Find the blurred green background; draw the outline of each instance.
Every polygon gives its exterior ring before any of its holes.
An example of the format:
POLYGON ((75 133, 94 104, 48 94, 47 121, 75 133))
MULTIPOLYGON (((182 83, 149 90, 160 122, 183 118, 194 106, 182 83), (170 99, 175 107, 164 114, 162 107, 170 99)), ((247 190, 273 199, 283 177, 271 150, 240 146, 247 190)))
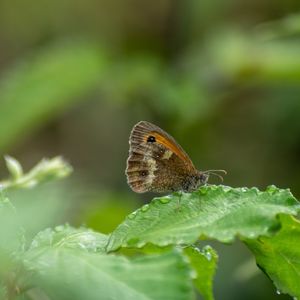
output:
MULTIPOLYGON (((188 1, 94 0, 86 1, 0 0, 0 155, 9 154, 20 160, 27 170, 43 157, 51 157, 61 154, 73 165, 75 171, 70 179, 33 190, 11 193, 11 199, 27 220, 29 233, 33 235, 45 227, 67 222, 76 226, 84 224, 105 233, 110 233, 127 214, 153 198, 152 194, 136 195, 127 186, 124 173, 128 151, 128 138, 132 126, 141 119, 153 122, 172 134, 189 154, 197 167, 202 170, 222 168, 228 171, 224 184, 234 186, 256 186, 262 189, 271 184, 284 188, 290 188, 296 197, 300 196, 300 6, 299 0, 278 1, 270 0, 188 1)), ((275 288, 266 276, 258 272, 249 252, 241 243, 226 246, 211 242, 219 252, 220 260, 215 286, 216 299, 290 299, 276 293, 275 288)), ((0 174, 3 179, 7 174, 2 159, 0 174)))

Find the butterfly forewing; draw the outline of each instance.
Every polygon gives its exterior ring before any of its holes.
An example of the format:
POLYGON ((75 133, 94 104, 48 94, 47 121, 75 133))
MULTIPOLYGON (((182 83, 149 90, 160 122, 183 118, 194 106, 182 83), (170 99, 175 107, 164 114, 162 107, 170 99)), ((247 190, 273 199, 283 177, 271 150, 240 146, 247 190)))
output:
POLYGON ((181 147, 176 142, 171 136, 155 125, 145 121, 141 121, 135 125, 131 133, 129 142, 130 144, 129 157, 127 161, 127 165, 126 172, 128 183, 135 192, 143 193, 148 191, 159 192, 163 192, 176 190, 180 190, 186 177, 192 175, 197 172, 191 160, 181 147))

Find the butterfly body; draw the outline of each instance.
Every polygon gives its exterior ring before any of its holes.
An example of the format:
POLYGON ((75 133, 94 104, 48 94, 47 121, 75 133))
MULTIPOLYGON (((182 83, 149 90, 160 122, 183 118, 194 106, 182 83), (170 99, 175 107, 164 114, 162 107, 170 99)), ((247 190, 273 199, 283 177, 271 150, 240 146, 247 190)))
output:
POLYGON ((196 169, 189 157, 177 142, 167 133, 157 126, 145 121, 141 121, 134 126, 131 133, 129 142, 130 146, 129 155, 127 162, 126 174, 128 183, 132 190, 139 193, 148 192, 167 192, 180 191, 191 192, 207 182, 209 175, 196 169))

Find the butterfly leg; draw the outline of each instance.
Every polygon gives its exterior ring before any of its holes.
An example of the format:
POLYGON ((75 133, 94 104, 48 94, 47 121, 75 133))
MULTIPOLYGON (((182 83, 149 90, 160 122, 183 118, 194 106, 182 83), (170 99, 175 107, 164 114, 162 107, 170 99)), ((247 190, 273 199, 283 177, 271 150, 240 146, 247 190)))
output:
POLYGON ((179 211, 181 210, 181 202, 182 192, 180 191, 178 192, 177 193, 177 205, 176 210, 179 211))

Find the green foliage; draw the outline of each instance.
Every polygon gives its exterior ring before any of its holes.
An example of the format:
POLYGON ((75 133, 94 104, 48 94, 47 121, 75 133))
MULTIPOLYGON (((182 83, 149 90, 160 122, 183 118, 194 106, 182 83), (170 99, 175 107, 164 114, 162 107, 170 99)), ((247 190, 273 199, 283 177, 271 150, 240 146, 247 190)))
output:
POLYGON ((114 297, 120 299, 192 299, 191 273, 189 267, 184 258, 178 251, 171 251, 165 254, 129 259, 119 256, 105 254, 104 250, 108 237, 102 234, 84 228, 76 229, 69 226, 58 226, 55 230, 47 229, 37 235, 28 251, 24 255, 24 268, 34 275, 26 280, 27 284, 41 287, 46 294, 56 299, 99 299, 100 294, 103 300, 114 297), (158 279, 155 274, 161 274, 158 279))
POLYGON ((231 80, 243 80, 252 78, 261 83, 275 83, 279 81, 293 82, 298 82, 300 74, 299 70, 300 60, 297 54, 300 47, 300 42, 292 40, 285 40, 275 39, 270 32, 261 30, 247 33, 247 39, 243 31, 227 29, 216 36, 209 42, 210 55, 212 55, 217 66, 220 70, 219 71, 229 76, 231 80))
MULTIPOLYGON (((155 199, 130 215, 111 235, 106 235, 84 227, 76 228, 66 225, 57 226, 40 231, 30 243, 25 243, 25 230, 16 210, 2 192, 0 202, 0 260, 1 264, 0 279, 0 292, 3 299, 51 298, 64 300, 75 299, 171 299, 195 299, 195 287, 205 300, 213 300, 213 281, 217 267, 218 256, 215 250, 208 245, 200 249, 193 244, 199 239, 214 239, 227 243, 232 242, 237 236, 247 245, 254 254, 258 264, 274 282, 279 291, 299 298, 300 265, 299 240, 300 228, 299 221, 292 217, 300 211, 300 204, 289 191, 270 186, 263 192, 255 188, 232 188, 224 186, 205 186, 192 193, 177 193, 155 199), (129 252, 121 251, 117 254, 112 252, 118 249, 131 247, 133 251, 129 257, 129 252)), ((7 187, 26 188, 35 185, 21 184, 12 184, 27 176, 36 183, 63 177, 69 174, 70 166, 60 158, 41 162, 26 175, 21 166, 14 158, 6 157, 7 164, 12 179, 4 181, 7 187)))
POLYGON ((197 274, 195 280, 194 278, 194 283, 196 287, 205 300, 210 300, 214 299, 213 294, 213 279, 215 274, 218 261, 218 256, 215 250, 209 246, 205 246, 201 251, 196 247, 188 247, 184 249, 184 253, 188 256, 191 265, 197 274))
POLYGON ((3 192, 0 196, 0 218, 2 226, 0 226, 0 237, 1 235, 0 244, 0 249, 4 255, 9 252, 18 250, 20 247, 20 241, 22 237, 22 229, 21 225, 18 221, 17 214, 15 209, 7 197, 4 197, 3 192))
POLYGON ((273 281, 278 290, 278 292, 287 293, 295 297, 300 297, 300 237, 300 221, 290 216, 281 215, 279 217, 282 227, 278 233, 271 237, 261 237, 255 240, 246 240, 246 243, 253 253, 259 266, 273 281))
POLYGON ((142 247, 148 243, 160 246, 166 246, 172 244, 190 244, 196 242, 198 238, 213 238, 226 243, 232 242, 236 236, 254 239, 261 235, 269 235, 275 232, 280 227, 280 223, 276 216, 280 213, 295 214, 300 211, 300 206, 289 190, 284 190, 271 186, 264 193, 255 188, 232 188, 224 186, 205 186, 190 194, 175 194, 155 199, 150 203, 130 215, 111 235, 107 250, 112 252, 120 247, 142 247), (177 205, 180 200, 180 206, 177 205))
POLYGON ((84 228, 75 229, 67 225, 64 226, 58 226, 53 230, 49 228, 41 232, 34 238, 30 247, 30 250, 46 248, 62 248, 79 249, 84 250, 88 252, 96 252, 105 253, 105 247, 109 236, 84 228))
POLYGON ((85 93, 95 86, 99 78, 99 73, 104 64, 103 59, 97 47, 89 42, 80 42, 60 43, 42 50, 30 60, 16 64, 15 68, 2 81, 0 85, 1 111, 0 109, 0 151, 6 148, 17 139, 24 137, 24 133, 28 134, 37 125, 43 123, 53 114, 57 114, 65 108, 71 103, 77 100, 79 96, 85 93))
POLYGON ((30 250, 26 258, 26 268, 35 274, 28 283, 41 287, 46 294, 54 299, 131 299, 171 299, 192 299, 192 287, 190 279, 190 270, 187 264, 179 253, 173 251, 165 254, 129 259, 119 256, 94 253, 89 253, 72 249, 65 249, 64 247, 52 249, 47 248, 41 253, 38 249, 32 253, 30 250))

